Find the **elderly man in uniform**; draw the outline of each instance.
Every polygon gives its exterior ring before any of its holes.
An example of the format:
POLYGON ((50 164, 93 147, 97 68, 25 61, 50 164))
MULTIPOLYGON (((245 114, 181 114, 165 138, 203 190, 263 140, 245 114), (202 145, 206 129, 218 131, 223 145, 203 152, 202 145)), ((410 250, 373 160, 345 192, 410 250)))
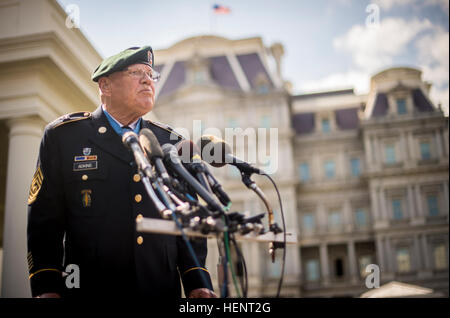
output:
POLYGON ((176 236, 138 233, 135 228, 136 220, 143 217, 160 218, 146 193, 131 152, 122 144, 121 137, 124 132, 130 129, 137 133, 144 127, 152 130, 161 144, 175 143, 183 138, 166 126, 145 120, 141 117, 152 110, 155 100, 155 82, 159 75, 153 68, 154 57, 150 46, 139 48, 131 48, 104 60, 93 73, 92 80, 98 82, 102 105, 92 113, 86 112, 69 114, 57 119, 46 127, 40 148, 37 169, 32 181, 28 202, 28 253, 29 277, 33 297, 100 297, 116 295, 175 298, 181 296, 181 278, 186 297, 215 297, 208 271, 204 267, 207 251, 205 238, 191 241, 201 267, 194 261, 182 239, 176 236), (68 264, 76 264, 79 269, 79 284, 65 284, 64 271, 68 264))

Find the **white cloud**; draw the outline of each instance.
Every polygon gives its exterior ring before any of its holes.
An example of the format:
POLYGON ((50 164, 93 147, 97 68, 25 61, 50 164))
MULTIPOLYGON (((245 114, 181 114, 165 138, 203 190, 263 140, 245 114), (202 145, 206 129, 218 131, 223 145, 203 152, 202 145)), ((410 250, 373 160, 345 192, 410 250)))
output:
POLYGON ((415 46, 418 51, 418 60, 423 73, 423 79, 432 83, 433 85, 429 95, 435 104, 441 104, 445 112, 448 116, 449 110, 449 32, 436 27, 433 32, 422 37, 416 41, 415 46))
POLYGON ((372 3, 376 4, 382 9, 386 11, 387 11, 395 7, 408 5, 409 6, 423 7, 426 6, 440 6, 447 14, 448 16, 449 6, 449 1, 447 0, 372 0, 372 3))
POLYGON ((401 5, 411 4, 412 3, 416 1, 414 0, 373 0, 372 3, 374 3, 380 6, 380 8, 385 10, 389 10, 393 7, 401 5))
MULTIPOLYGON (((353 87, 357 94, 363 94, 368 92, 370 83, 370 77, 382 69, 394 66, 393 62, 396 57, 400 56, 412 47, 417 55, 416 67, 422 70, 424 80, 433 84, 430 94, 431 99, 436 105, 441 102, 444 113, 449 114, 449 32, 435 26, 428 20, 422 20, 414 19, 409 21, 399 18, 388 18, 383 20, 377 28, 360 25, 354 25, 344 34, 336 38, 332 43, 337 50, 350 53, 353 58, 354 64, 352 68, 345 71, 328 75, 321 79, 309 81, 300 84, 299 90, 303 92, 308 91, 321 91, 353 87)), ((402 0, 393 0, 392 3, 397 3, 402 0)))
POLYGON ((354 25, 346 34, 335 39, 333 43, 334 47, 339 50, 350 52, 357 67, 369 72, 373 72, 391 64, 394 57, 404 52, 408 44, 421 32, 432 28, 431 22, 427 20, 420 21, 416 19, 410 21, 406 21, 400 18, 386 18, 376 27, 371 27, 359 25, 354 25))

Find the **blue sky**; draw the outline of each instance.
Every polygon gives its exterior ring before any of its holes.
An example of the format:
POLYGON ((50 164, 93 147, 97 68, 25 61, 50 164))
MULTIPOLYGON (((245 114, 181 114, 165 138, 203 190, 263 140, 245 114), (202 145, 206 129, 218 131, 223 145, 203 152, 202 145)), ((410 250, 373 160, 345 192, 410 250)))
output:
POLYGON ((81 30, 103 57, 108 56, 131 46, 149 44, 155 49, 166 48, 187 37, 206 34, 212 34, 234 39, 260 36, 267 47, 278 41, 283 44, 285 51, 282 68, 284 79, 291 82, 295 93, 354 87, 357 93, 367 93, 370 75, 390 66, 410 66, 422 68, 424 79, 433 82, 432 98, 436 103, 441 102, 448 110, 449 64, 449 0, 224 0, 220 1, 200 0, 167 0, 163 1, 145 0, 120 1, 116 0, 57 0, 63 8, 75 3, 79 8, 81 30), (211 8, 216 3, 229 7, 232 12, 227 15, 213 15, 211 8), (380 14, 373 24, 366 24, 367 18, 374 18, 376 10, 380 14))

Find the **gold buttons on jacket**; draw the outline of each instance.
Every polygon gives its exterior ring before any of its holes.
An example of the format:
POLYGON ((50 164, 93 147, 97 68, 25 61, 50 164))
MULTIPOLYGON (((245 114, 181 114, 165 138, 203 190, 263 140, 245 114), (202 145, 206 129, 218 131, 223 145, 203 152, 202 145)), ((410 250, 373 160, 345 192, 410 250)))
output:
POLYGON ((138 222, 142 220, 143 219, 143 215, 142 214, 138 214, 136 218, 136 222, 138 222))
POLYGON ((103 126, 99 128, 98 131, 98 132, 102 134, 106 132, 107 130, 107 128, 103 126))
POLYGON ((143 237, 142 236, 138 236, 137 239, 137 243, 138 245, 142 245, 143 243, 143 237))
POLYGON ((138 194, 136 194, 135 196, 135 200, 138 204, 142 199, 142 195, 138 194))
POLYGON ((140 175, 138 174, 134 174, 133 179, 134 182, 139 182, 141 179, 140 175))
POLYGON ((83 175, 82 178, 83 181, 85 181, 89 178, 88 177, 87 175, 83 175))

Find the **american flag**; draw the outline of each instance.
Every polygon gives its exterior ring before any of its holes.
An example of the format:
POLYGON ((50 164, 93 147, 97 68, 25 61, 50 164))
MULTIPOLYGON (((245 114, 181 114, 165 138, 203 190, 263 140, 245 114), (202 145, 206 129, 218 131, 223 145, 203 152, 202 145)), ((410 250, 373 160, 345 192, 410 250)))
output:
POLYGON ((231 10, 227 7, 220 5, 216 4, 213 6, 213 10, 215 14, 227 14, 231 12, 231 10))

